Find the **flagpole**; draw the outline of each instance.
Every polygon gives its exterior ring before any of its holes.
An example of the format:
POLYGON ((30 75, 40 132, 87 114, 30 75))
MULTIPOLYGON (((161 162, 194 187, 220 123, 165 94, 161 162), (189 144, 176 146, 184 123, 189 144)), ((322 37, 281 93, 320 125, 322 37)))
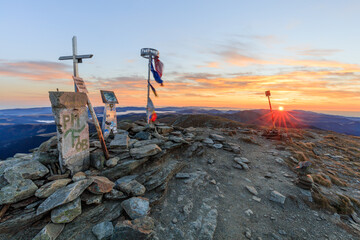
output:
POLYGON ((150 54, 149 58, 148 69, 148 76, 147 91, 147 109, 146 113, 147 119, 147 123, 151 122, 149 120, 148 109, 149 105, 150 89, 150 73, 151 65, 152 57, 150 54))

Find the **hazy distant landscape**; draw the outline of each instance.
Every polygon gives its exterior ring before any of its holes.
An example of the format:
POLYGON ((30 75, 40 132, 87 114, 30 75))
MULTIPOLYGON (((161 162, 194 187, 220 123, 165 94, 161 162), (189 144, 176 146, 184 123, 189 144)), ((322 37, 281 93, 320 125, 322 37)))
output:
MULTIPOLYGON (((52 113, 50 106, 41 108, 13 109, 0 110, 0 135, 2 136, 0 140, 0 159, 5 159, 12 156, 16 153, 21 152, 25 153, 32 149, 37 147, 44 141, 55 134, 56 130, 52 113)), ((286 126, 290 128, 310 128, 328 130, 351 135, 360 136, 360 117, 350 117, 330 115, 306 111, 300 111, 296 110, 287 112, 291 117, 285 121, 286 126)), ((198 114, 206 114, 218 116, 240 122, 250 124, 271 126, 270 116, 268 110, 221 110, 206 108, 180 107, 166 107, 157 109, 160 121, 164 117, 176 117, 181 115, 198 114)), ((118 120, 128 119, 133 120, 145 118, 145 109, 141 107, 117 107, 118 116, 118 120)), ((103 107, 96 107, 95 110, 100 122, 102 121, 103 107)))

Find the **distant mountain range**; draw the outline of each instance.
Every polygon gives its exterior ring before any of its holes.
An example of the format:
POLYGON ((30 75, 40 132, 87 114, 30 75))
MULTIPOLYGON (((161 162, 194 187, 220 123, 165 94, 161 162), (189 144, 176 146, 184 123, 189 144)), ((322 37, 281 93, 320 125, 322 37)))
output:
MULTIPOLYGON (((0 159, 4 159, 10 157, 19 152, 27 152, 31 149, 39 146, 44 141, 55 134, 56 130, 51 108, 49 107, 41 108, 13 109, 0 110, 0 159)), ((274 118, 277 126, 293 128, 314 128, 333 131, 351 135, 360 136, 360 117, 350 117, 331 115, 305 111, 293 110, 295 111, 274 111, 274 118)), ((208 114, 247 124, 251 124, 267 126, 272 126, 272 117, 268 110, 223 110, 206 108, 184 107, 167 107, 163 108, 157 108, 159 119, 170 116, 174 118, 184 115, 208 114)), ((118 120, 128 119, 129 120, 135 120, 145 118, 145 109, 142 107, 117 107, 118 116, 118 120)), ((95 107, 95 111, 100 122, 102 121, 103 107, 95 107)), ((94 127, 90 125, 90 130, 94 131, 94 127)))

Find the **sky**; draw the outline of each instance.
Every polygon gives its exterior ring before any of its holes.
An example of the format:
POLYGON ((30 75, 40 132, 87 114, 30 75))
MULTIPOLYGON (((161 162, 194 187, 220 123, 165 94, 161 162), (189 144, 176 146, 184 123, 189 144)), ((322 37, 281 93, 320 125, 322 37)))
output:
POLYGON ((103 105, 99 90, 113 90, 119 100, 119 106, 146 106, 147 60, 140 56, 140 49, 148 47, 160 50, 160 60, 164 63, 163 87, 151 80, 159 96, 151 96, 155 106, 194 106, 222 108, 256 109, 269 107, 264 92, 270 89, 273 108, 283 107, 287 110, 295 109, 322 112, 348 112, 347 115, 360 116, 360 34, 358 30, 360 1, 309 1, 305 0, 283 1, 232 1, 228 0, 218 1, 167 1, 163 0, 145 1, 71 1, 15 0, 11 1, 0 1, 0 109, 50 106, 48 91, 73 91, 72 61, 59 61, 58 57, 72 54, 71 38, 76 35, 78 42, 78 54, 94 54, 93 58, 84 60, 79 66, 79 74, 85 80, 92 104, 96 106, 103 105))

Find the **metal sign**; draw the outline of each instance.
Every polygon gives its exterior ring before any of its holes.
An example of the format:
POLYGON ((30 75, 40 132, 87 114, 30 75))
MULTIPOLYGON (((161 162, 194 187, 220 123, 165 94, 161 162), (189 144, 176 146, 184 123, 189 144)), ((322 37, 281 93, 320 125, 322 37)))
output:
POLYGON ((79 77, 74 77, 73 75, 73 78, 75 85, 77 88, 79 92, 88 93, 88 91, 86 87, 85 83, 83 79, 79 77))
POLYGON ((101 95, 103 103, 116 104, 118 104, 118 101, 116 96, 114 92, 115 91, 112 91, 100 90, 101 95))
POLYGON ((270 90, 266 91, 265 92, 266 97, 270 97, 271 95, 270 90))

